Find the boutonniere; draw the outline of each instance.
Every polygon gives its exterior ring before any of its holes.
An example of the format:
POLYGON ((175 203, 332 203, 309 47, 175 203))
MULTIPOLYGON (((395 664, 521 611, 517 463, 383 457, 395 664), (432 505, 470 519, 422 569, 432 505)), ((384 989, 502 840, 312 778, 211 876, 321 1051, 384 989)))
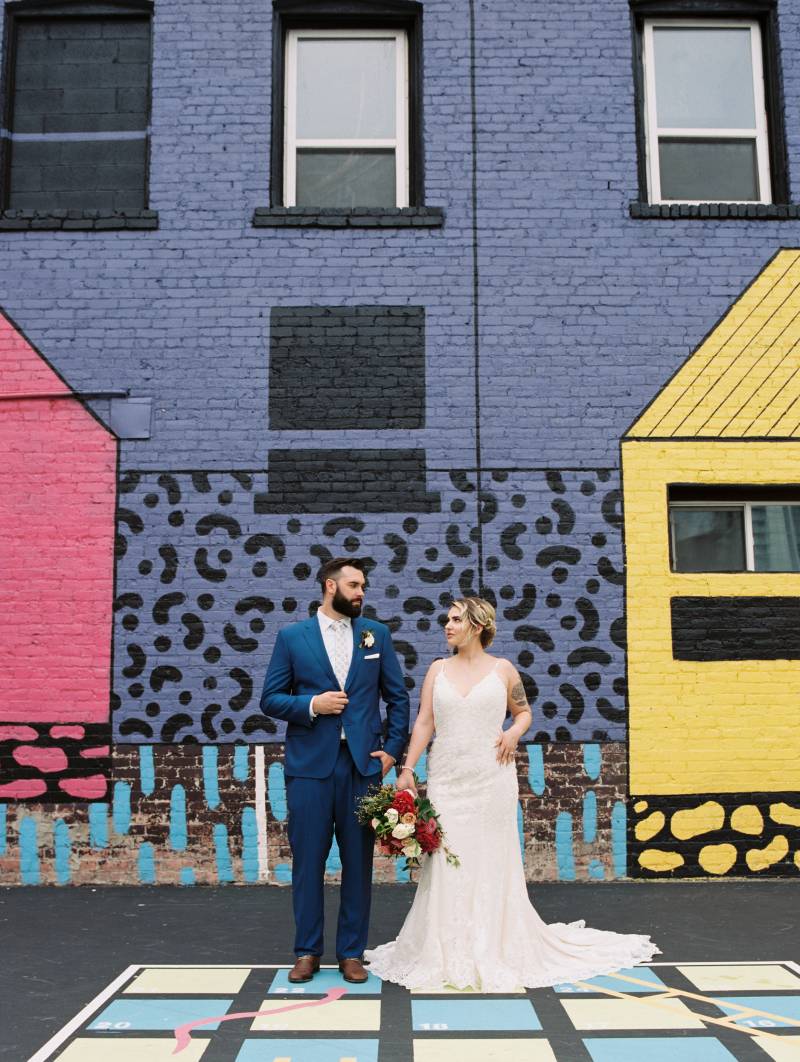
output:
POLYGON ((369 649, 373 647, 375 643, 375 638, 373 632, 368 629, 364 629, 361 634, 360 649, 369 649))

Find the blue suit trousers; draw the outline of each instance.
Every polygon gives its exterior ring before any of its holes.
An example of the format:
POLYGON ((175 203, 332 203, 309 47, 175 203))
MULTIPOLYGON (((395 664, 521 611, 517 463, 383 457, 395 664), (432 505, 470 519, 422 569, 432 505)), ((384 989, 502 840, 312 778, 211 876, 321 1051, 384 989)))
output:
POLYGON ((293 904, 296 930, 295 955, 322 955, 324 946, 324 881, 325 865, 335 833, 342 866, 339 912, 336 941, 336 959, 360 958, 366 947, 369 922, 374 835, 370 826, 360 826, 355 815, 356 804, 370 786, 380 783, 380 774, 362 775, 357 769, 346 743, 342 741, 333 772, 323 779, 287 775, 288 835, 293 857, 292 880, 293 904))

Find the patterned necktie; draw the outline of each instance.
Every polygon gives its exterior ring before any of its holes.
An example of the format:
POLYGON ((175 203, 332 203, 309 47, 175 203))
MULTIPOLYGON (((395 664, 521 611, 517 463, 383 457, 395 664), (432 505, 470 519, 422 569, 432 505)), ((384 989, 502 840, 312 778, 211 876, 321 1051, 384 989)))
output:
POLYGON ((333 642, 333 669, 341 688, 344 689, 348 671, 347 652, 347 640, 349 633, 349 625, 343 621, 337 621, 333 626, 334 637, 333 642))

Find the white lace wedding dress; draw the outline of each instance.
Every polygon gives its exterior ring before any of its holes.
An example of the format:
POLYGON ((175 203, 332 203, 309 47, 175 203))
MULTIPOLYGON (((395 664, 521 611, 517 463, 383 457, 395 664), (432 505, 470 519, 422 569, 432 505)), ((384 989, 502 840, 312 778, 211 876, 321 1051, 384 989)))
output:
POLYGON ((433 705, 436 735, 429 758, 427 793, 439 815, 449 848, 460 858, 460 867, 449 866, 441 850, 424 859, 414 902, 397 939, 365 953, 371 973, 413 989, 447 985, 487 992, 507 992, 519 987, 541 987, 588 978, 650 960, 660 950, 646 937, 585 928, 584 922, 545 924, 529 902, 520 850, 517 823, 518 786, 515 765, 499 766, 494 745, 506 715, 506 687, 495 669, 463 696, 451 684, 443 666, 434 680, 433 705))

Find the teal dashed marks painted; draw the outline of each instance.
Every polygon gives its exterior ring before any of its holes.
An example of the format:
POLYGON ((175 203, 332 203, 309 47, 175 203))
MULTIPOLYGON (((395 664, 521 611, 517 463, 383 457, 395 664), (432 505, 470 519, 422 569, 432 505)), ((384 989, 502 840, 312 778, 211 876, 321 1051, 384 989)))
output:
POLYGON ((203 773, 205 796, 206 802, 209 809, 216 809, 220 802, 218 783, 218 747, 206 745, 203 749, 203 773))
POLYGON ((68 826, 64 820, 58 818, 54 824, 54 858, 57 883, 61 885, 69 883, 71 875, 70 867, 71 845, 71 840, 68 826))
POLYGON ((338 874, 341 870, 341 860, 337 841, 335 835, 332 840, 331 847, 329 851, 325 866, 325 874, 338 874))
POLYGON ((143 842, 140 847, 138 857, 138 867, 139 879, 142 884, 155 884, 155 868, 154 849, 152 844, 148 842, 143 842))
POLYGON ((5 855, 7 844, 7 806, 4 804, 0 804, 0 855, 5 855))
POLYGON ((109 805, 103 801, 89 804, 88 816, 89 828, 89 841, 92 849, 97 850, 107 847, 108 843, 108 821, 109 805))
POLYGON ((280 884, 291 884, 292 876, 291 868, 288 864, 282 863, 283 864, 278 864, 273 868, 272 875, 275 881, 276 881, 280 884))
POLYGON ((131 787, 129 783, 123 782, 116 782, 114 788, 112 818, 114 830, 117 834, 127 834, 130 828, 131 816, 131 787))
POLYGON ((391 767, 383 779, 383 784, 387 784, 396 785, 397 779, 397 773, 395 767, 391 767))
POLYGON ((285 821, 288 813, 284 772, 282 763, 272 762, 269 767, 267 783, 269 803, 274 818, 280 822, 285 821))
POLYGON ((234 877, 228 841, 228 834, 225 825, 217 822, 214 827, 214 838, 216 853, 217 876, 220 883, 227 883, 233 881, 234 877))
POLYGON ((194 885, 196 882, 194 869, 190 867, 182 867, 180 873, 180 883, 187 886, 194 885))
POLYGON ((36 823, 34 819, 26 817, 21 820, 19 832, 20 871, 22 883, 28 885, 35 885, 40 883, 40 872, 36 823))
POLYGON ((257 883, 259 874, 258 855, 258 829, 255 808, 247 806, 243 809, 242 818, 242 837, 243 841, 242 856, 242 867, 244 880, 249 883, 257 883))
POLYGON ((152 795, 155 785, 155 775, 153 754, 153 750, 152 746, 146 745, 141 745, 139 749, 140 781, 141 789, 144 795, 152 795))
POLYGON ((395 859, 395 871, 396 881, 399 883, 407 883, 410 879, 410 874, 407 868, 406 868, 404 860, 400 859, 395 859))
POLYGON ((589 790, 584 794, 583 805, 583 836, 584 842, 590 844, 596 842, 597 832, 597 801, 595 791, 589 790))
POLYGON ((538 796, 542 795, 546 789, 545 781, 543 747, 541 744, 528 744, 527 748, 529 761, 528 772, 529 783, 533 792, 538 796))
POLYGON ((605 876, 605 869, 601 861, 594 859, 590 861, 588 868, 588 874, 590 879, 595 880, 603 880, 605 876))
POLYGON ((173 788, 171 793, 170 826, 169 836, 172 849, 176 851, 185 851, 187 844, 186 798, 184 787, 177 783, 173 788))
POLYGON ((559 880, 571 881, 575 879, 575 870, 573 846, 573 823, 572 814, 565 812, 560 812, 557 817, 555 831, 557 870, 559 880))
POLYGON ((583 748, 584 768, 590 779, 597 780, 599 776, 602 764, 602 751, 600 745, 594 744, 585 744, 583 748))
POLYGON ((626 808, 623 801, 616 801, 612 810, 611 821, 612 858, 615 877, 626 877, 627 863, 626 822, 626 808))
POLYGON ((421 756, 415 768, 415 771, 420 782, 427 782, 427 751, 424 751, 421 756))
POLYGON ((524 822, 521 802, 518 800, 517 809, 517 818, 518 834, 521 854, 524 862, 525 854, 524 822))
POLYGON ((249 775, 249 746, 239 744, 235 746, 234 757, 233 775, 235 780, 241 782, 245 782, 249 775))

